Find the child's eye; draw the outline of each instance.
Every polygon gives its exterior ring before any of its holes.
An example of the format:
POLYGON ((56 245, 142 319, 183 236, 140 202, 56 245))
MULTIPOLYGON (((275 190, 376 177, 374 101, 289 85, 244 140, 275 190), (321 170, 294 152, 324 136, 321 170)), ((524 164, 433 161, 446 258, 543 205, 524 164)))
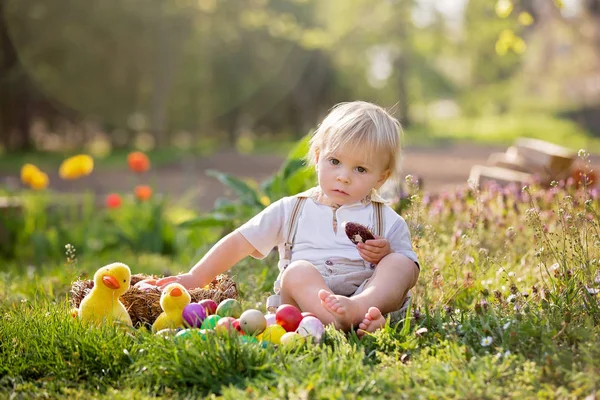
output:
POLYGON ((360 167, 360 166, 355 169, 360 173, 364 173, 368 171, 363 167, 360 167))
POLYGON ((330 163, 333 165, 337 165, 339 164, 339 160, 335 159, 336 158, 332 158, 331 160, 330 158, 330 163))

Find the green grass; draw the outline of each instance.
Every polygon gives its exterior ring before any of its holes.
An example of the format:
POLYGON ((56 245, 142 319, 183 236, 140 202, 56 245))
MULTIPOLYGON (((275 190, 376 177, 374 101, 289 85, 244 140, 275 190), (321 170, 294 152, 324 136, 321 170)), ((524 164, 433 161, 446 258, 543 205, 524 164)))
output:
MULTIPOLYGON (((410 198, 392 203, 408 222, 422 268, 408 319, 359 340, 353 333, 346 335, 328 327, 321 343, 292 348, 246 343, 227 336, 194 337, 183 340, 156 336, 143 329, 127 329, 109 326, 91 328, 70 316, 67 300, 72 282, 79 277, 91 276, 98 267, 117 260, 128 264, 134 273, 170 274, 186 270, 224 233, 218 229, 175 230, 175 252, 168 254, 142 252, 124 242, 105 251, 78 250, 76 260, 50 256, 40 263, 18 258, 4 261, 0 269, 0 392, 7 397, 94 398, 188 398, 261 399, 306 398, 324 399, 351 398, 582 398, 600 394, 600 272, 600 202, 597 190, 561 185, 551 188, 490 187, 481 191, 461 188, 435 196, 415 192, 410 198)), ((263 308, 276 274, 276 256, 272 255, 263 260, 245 259, 230 271, 238 285, 243 308, 263 308)), ((139 206, 127 205, 108 226, 138 227, 126 215, 139 206)), ((85 214, 100 226, 105 214, 85 214)), ((39 231, 40 235, 51 235, 52 229, 39 231)))

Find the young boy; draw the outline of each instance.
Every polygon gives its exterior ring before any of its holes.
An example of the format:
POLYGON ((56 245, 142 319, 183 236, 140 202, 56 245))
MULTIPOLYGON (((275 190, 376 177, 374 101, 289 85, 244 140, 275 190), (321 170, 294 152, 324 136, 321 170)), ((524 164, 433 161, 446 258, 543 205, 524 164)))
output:
POLYGON ((274 288, 280 293, 282 303, 296 305, 300 310, 314 313, 324 324, 333 323, 336 328, 346 331, 357 327, 359 335, 379 329, 385 325, 385 314, 401 310, 410 289, 415 285, 419 274, 419 265, 412 247, 406 222, 378 196, 376 191, 391 177, 395 177, 401 154, 400 123, 380 107, 366 102, 357 101, 337 105, 323 121, 311 139, 311 146, 307 159, 316 169, 319 185, 303 193, 278 200, 220 241, 187 273, 158 280, 159 287, 175 281, 188 288, 203 287, 219 274, 226 271, 248 255, 258 258, 265 258, 273 247, 278 246, 280 257, 279 266, 280 274, 274 288), (343 222, 353 222, 376 228, 382 234, 356 245, 346 237, 343 222))

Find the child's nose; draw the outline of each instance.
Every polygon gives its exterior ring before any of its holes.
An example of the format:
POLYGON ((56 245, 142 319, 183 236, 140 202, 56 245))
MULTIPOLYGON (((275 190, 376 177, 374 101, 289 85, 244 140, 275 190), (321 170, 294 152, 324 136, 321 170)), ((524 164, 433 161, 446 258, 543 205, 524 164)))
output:
POLYGON ((340 172, 337 177, 338 182, 347 183, 349 182, 349 178, 348 174, 344 172, 340 172))

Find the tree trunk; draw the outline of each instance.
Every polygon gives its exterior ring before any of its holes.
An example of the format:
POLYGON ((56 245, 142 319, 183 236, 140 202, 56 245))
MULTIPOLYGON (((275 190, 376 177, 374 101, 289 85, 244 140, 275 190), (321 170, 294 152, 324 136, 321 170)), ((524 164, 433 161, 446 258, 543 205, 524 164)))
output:
POLYGON ((33 146, 29 130, 32 117, 31 107, 32 101, 32 88, 26 73, 20 62, 13 44, 10 40, 6 23, 7 19, 5 15, 5 5, 0 0, 0 142, 5 149, 11 151, 21 151, 30 150, 33 146))

